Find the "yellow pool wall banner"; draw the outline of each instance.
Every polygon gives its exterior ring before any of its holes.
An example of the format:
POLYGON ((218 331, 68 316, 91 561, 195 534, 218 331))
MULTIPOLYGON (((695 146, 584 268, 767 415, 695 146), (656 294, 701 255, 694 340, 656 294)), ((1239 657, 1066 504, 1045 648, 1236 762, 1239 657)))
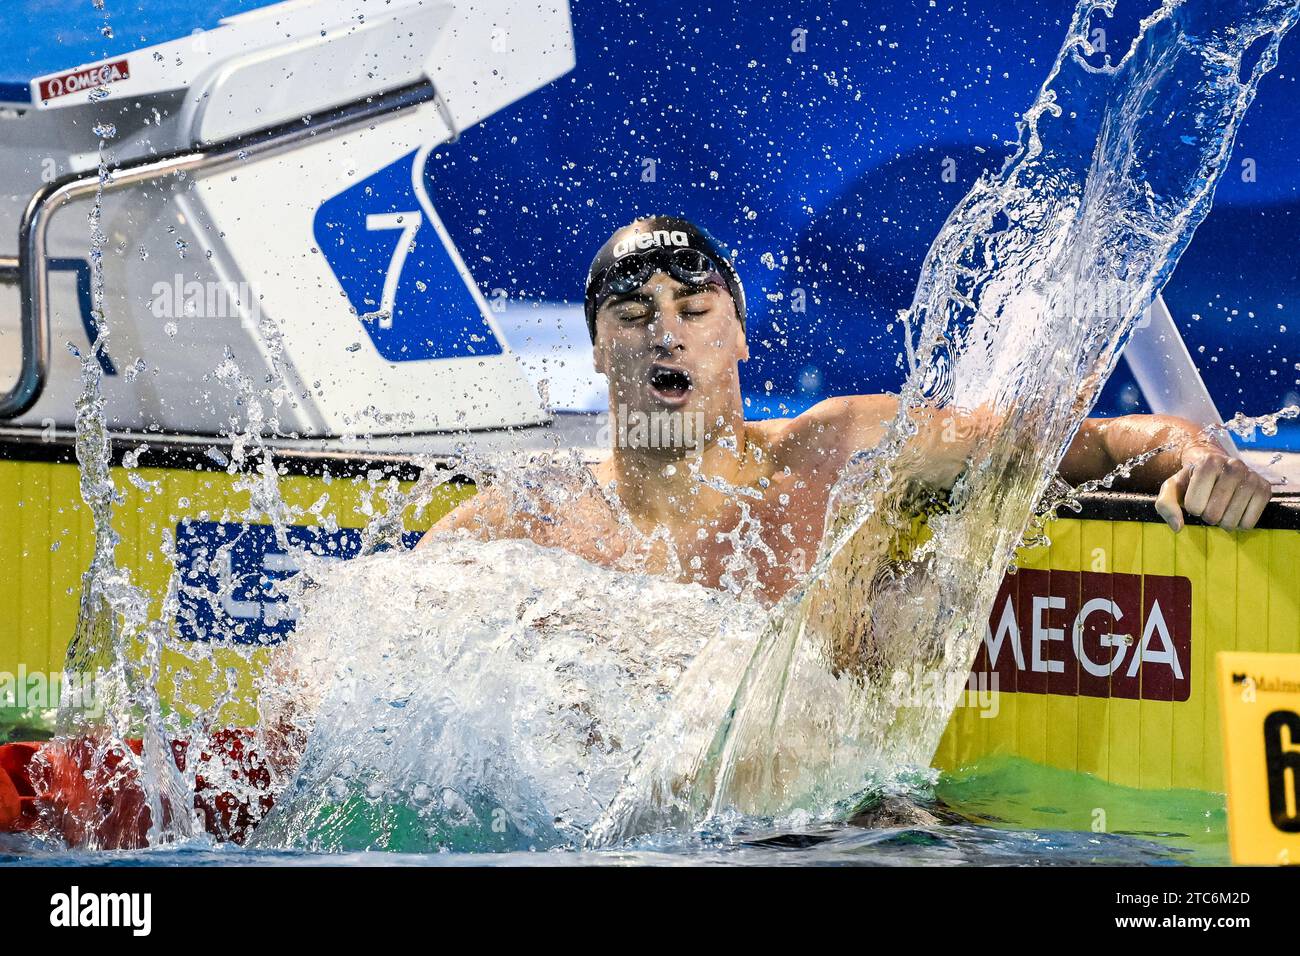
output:
MULTIPOLYGON (((1032 678, 1026 691, 1003 679, 994 693, 971 694, 955 712, 936 755, 936 766, 950 770, 994 754, 1016 755, 1044 765, 1094 775, 1109 782, 1144 789, 1191 789, 1223 792, 1224 780, 1215 655, 1225 651, 1300 653, 1300 529, 1270 528, 1233 532, 1191 524, 1177 534, 1157 520, 1084 520, 1055 520, 1048 529, 1050 546, 1022 552, 1019 566, 1033 577, 1020 585, 1021 608, 1021 654, 1032 678), (1083 660, 1070 653, 1079 612, 1090 601, 1129 609, 1118 621, 1103 608, 1088 616, 1084 629, 1119 634, 1105 653, 1084 653, 1095 671, 1121 653, 1120 664, 1110 675, 1089 674, 1083 660), (1133 652, 1144 645, 1149 656, 1131 676, 1133 652), (1062 668, 1043 673, 1053 651, 1062 668), (1036 639, 1043 659, 1035 670, 1032 650, 1036 639)), ((981 654, 986 655, 1007 608, 996 602, 981 654)), ((999 662, 1006 664, 1008 635, 1004 635, 999 662)))
MULTIPOLYGON (((1178 535, 1158 520, 1147 499, 1127 502, 1116 518, 1095 509, 1048 524, 1049 546, 1024 550, 998 596, 965 699, 952 717, 936 754, 935 766, 952 771, 1001 754, 1131 787, 1223 792, 1224 767, 1215 660, 1220 652, 1300 653, 1300 529, 1293 500, 1278 526, 1237 533, 1190 524, 1178 535)), ((94 550, 90 517, 79 497, 79 469, 69 461, 0 459, 0 576, 6 584, 0 610, 0 689, 33 690, 42 675, 58 674, 77 621, 81 578, 94 550)), ((157 617, 171 568, 163 550, 165 532, 175 539, 193 527, 217 527, 223 513, 237 514, 248 506, 248 492, 220 467, 115 467, 112 474, 123 499, 115 511, 119 562, 151 596, 157 617)), ((164 655, 160 691, 167 704, 184 712, 228 698, 219 720, 236 725, 255 720, 252 679, 271 651, 256 643, 186 651, 184 641, 164 655)), ((285 473, 277 481, 287 503, 333 516, 341 528, 361 528, 385 503, 382 491, 389 481, 360 469, 357 477, 285 473)), ((468 484, 440 485, 430 506, 406 527, 420 531, 474 492, 468 484)))
MULTIPOLYGON (((0 684, 0 706, 30 712, 50 709, 58 703, 50 675, 61 675, 66 649, 77 623, 82 576, 93 554, 94 536, 90 513, 79 497, 79 469, 73 463, 0 460, 0 580, 6 581, 6 595, 0 608, 0 674, 10 674, 19 701, 0 684)), ((112 468, 112 477, 124 500, 114 510, 114 527, 121 538, 116 554, 118 564, 151 596, 150 619, 159 619, 171 565, 164 554, 164 532, 176 536, 189 521, 217 523, 224 512, 238 514, 249 506, 249 491, 236 488, 239 479, 214 466, 202 471, 184 468, 112 468)), ((210 706, 220 693, 230 700, 217 719, 232 726, 256 721, 252 681, 272 650, 254 645, 197 648, 185 654, 185 642, 175 642, 163 655, 160 694, 166 703, 183 711, 210 706), (227 686, 232 674, 238 686, 227 686)), ((328 495, 318 511, 333 517, 341 528, 359 528, 386 506, 381 493, 388 479, 285 474, 276 479, 285 504, 309 510, 328 495)), ((426 527, 474 492, 471 485, 450 483, 440 487, 421 517, 408 527, 426 527)), ((402 481, 398 488, 409 491, 413 482, 402 481)))

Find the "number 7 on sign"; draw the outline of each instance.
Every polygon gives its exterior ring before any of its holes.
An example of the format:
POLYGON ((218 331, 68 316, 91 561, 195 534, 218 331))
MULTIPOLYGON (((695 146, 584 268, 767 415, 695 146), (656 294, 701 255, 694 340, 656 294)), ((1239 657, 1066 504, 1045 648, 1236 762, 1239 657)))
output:
POLYGON ((375 231, 401 229, 402 233, 392 255, 382 289, 379 313, 379 328, 392 329, 397 286, 406 258, 414 244, 414 238, 422 223, 422 214, 418 211, 368 214, 366 218, 367 231, 375 231))

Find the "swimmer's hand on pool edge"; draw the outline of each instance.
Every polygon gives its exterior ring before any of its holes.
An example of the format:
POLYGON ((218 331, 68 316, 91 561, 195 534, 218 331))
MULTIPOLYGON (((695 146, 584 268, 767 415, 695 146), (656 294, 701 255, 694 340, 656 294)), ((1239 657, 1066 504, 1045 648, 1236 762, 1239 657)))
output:
POLYGON ((1246 530, 1255 526, 1272 495, 1272 487, 1268 480, 1239 458, 1228 455, 1219 445, 1195 444, 1182 449, 1180 470, 1163 482, 1156 501, 1157 510, 1176 532, 1184 525, 1183 511, 1200 516, 1206 524, 1219 526, 1227 530, 1246 530))
POLYGON ((1254 528, 1273 492, 1267 479, 1211 439, 1194 422, 1168 415, 1133 415, 1108 419, 1090 418, 1083 422, 1059 469, 1062 478, 1073 484, 1101 477, 1121 464, 1168 442, 1174 447, 1161 451, 1136 468, 1122 486, 1132 490, 1157 491, 1155 509, 1176 533, 1186 524, 1185 514, 1199 516, 1205 524, 1232 531, 1254 528))

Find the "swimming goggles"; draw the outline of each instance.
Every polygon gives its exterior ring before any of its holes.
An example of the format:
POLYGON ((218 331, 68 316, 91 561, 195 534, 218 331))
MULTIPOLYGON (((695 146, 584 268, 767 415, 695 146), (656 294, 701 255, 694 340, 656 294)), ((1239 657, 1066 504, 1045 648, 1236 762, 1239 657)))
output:
POLYGON ((594 300, 598 304, 610 296, 627 294, 642 286, 657 272, 663 272, 682 283, 697 286, 713 283, 725 286, 725 280, 717 263, 708 255, 696 249, 682 248, 667 250, 661 248, 631 253, 615 261, 593 280, 594 300))

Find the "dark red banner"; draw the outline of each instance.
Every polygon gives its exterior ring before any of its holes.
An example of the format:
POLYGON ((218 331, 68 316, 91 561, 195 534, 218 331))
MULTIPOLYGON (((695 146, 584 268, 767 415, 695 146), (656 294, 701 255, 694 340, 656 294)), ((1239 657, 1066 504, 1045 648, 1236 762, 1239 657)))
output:
POLYGON ((76 70, 40 81, 39 88, 39 99, 46 100, 91 89, 130 78, 129 67, 126 58, 114 62, 101 64, 76 70))
POLYGON ((996 689, 1010 692, 1178 701, 1188 700, 1191 690, 1191 586, 1186 577, 1058 571, 1022 570, 1006 577, 997 595, 973 669, 975 674, 997 675, 996 689))

